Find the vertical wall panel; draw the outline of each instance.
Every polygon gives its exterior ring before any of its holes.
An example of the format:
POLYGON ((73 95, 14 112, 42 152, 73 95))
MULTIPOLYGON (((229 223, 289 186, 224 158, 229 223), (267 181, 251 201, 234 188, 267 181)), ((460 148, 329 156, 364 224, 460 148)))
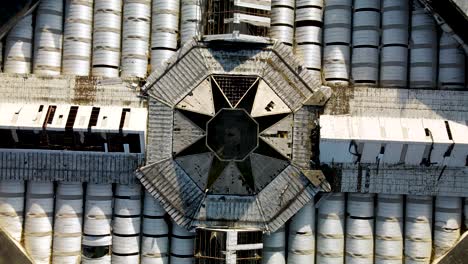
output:
POLYGON ((271 0, 271 26, 269 30, 269 34, 271 38, 275 39, 288 45, 293 45, 294 29, 294 23, 295 11, 294 13, 295 1, 293 0, 271 0))
POLYGON ((23 230, 23 222, 25 191, 24 181, 0 181, 0 226, 10 234, 16 241, 20 243, 21 241, 23 230))
POLYGON ((123 19, 123 29, 122 52, 122 77, 137 77, 144 78, 147 73, 149 53, 150 30, 151 20, 151 0, 126 0, 124 4, 123 19))
POLYGON ((262 264, 286 264, 285 249, 286 240, 285 231, 283 227, 272 233, 268 234, 264 234, 263 239, 263 249, 262 264))
POLYGON ((16 73, 25 74, 31 72, 32 50, 33 35, 32 20, 32 15, 30 14, 21 19, 11 30, 8 34, 6 40, 4 72, 9 73, 16 73))
POLYGON ((182 4, 181 5, 181 21, 180 30, 181 34, 180 36, 182 45, 187 42, 195 38, 199 38, 202 33, 203 9, 205 1, 203 0, 181 0, 182 4))
POLYGON ((413 4, 413 8, 411 20, 410 58, 410 75, 409 82, 410 88, 420 88, 433 89, 436 87, 437 69, 437 33, 435 21, 429 13, 416 1, 413 4))
POLYGON ((79 263, 81 258, 82 223, 83 211, 83 192, 82 183, 59 183, 56 198, 54 229, 53 252, 53 263, 61 264, 62 263, 79 263))
POLYGON ((118 77, 120 69, 121 41, 122 19, 122 0, 95 0, 94 9, 93 45, 92 73, 94 76, 113 77, 118 77))
POLYGON ((403 88, 407 87, 408 46, 409 18, 409 5, 407 0, 382 0, 382 38, 380 66, 380 87, 388 87, 403 88))
POLYGON ((152 70, 162 63, 175 53, 177 49, 178 42, 179 24, 180 0, 167 1, 165 0, 153 0, 152 7, 151 46, 151 66, 152 70))
POLYGON ((42 0, 38 8, 35 28, 35 32, 33 70, 33 74, 54 75, 60 75, 61 71, 63 32, 63 0, 42 0))
POLYGON ((321 203, 318 211, 317 224, 317 235, 316 262, 326 264, 335 264, 344 263, 344 243, 345 221, 344 223, 345 215, 345 193, 333 193, 322 202, 321 203))
POLYGON ((323 67, 323 73, 326 85, 331 86, 347 86, 349 83, 350 71, 349 67, 350 63, 351 24, 351 12, 352 0, 325 0, 324 21, 324 44, 323 67))
POLYGON ((66 74, 84 76, 88 76, 90 73, 92 39, 93 13, 93 6, 94 0, 82 0, 84 1, 67 0, 65 8, 65 18, 63 52, 62 74, 66 74))
POLYGON ((374 194, 349 193, 347 201, 347 213, 346 236, 346 264, 372 264, 374 261, 374 194))
POLYGON ((426 196, 422 196, 408 195, 406 199, 405 235, 405 263, 408 264, 425 263, 429 264, 431 260, 432 248, 432 209, 433 205, 432 201, 432 197, 426 196))
POLYGON ((168 226, 164 218, 165 212, 161 205, 159 203, 152 195, 147 192, 145 192, 143 219, 142 239, 141 264, 169 264, 169 231, 168 226))
POLYGON ((404 203, 403 196, 401 195, 379 194, 377 198, 376 230, 375 233, 375 264, 403 264, 403 216, 404 214, 403 209, 404 203))
POLYGON ((311 72, 316 79, 321 79, 322 57, 322 48, 323 6, 323 0, 296 0, 295 31, 295 53, 307 70, 311 72))
POLYGON ((449 251, 456 243, 460 237, 461 232, 462 220, 462 201, 460 197, 455 197, 437 196, 435 202, 434 240, 435 259, 443 255, 449 251))
POLYGON ((442 89, 464 89, 466 84, 465 83, 465 55, 463 50, 455 39, 449 34, 443 32, 440 39, 439 48, 439 59, 438 86, 442 89))
POLYGON ((378 82, 379 68, 379 55, 380 33, 380 1, 368 1, 354 0, 352 39, 352 77, 355 86, 377 86, 378 82))
POLYGON ((111 264, 111 258, 110 249, 112 245, 111 227, 112 207, 112 184, 93 184, 89 183, 87 187, 84 222, 82 248, 82 264, 111 264))
POLYGON ((304 263, 313 264, 315 263, 315 210, 314 203, 310 202, 303 207, 291 220, 289 227, 288 254, 288 264, 300 264, 304 263))
POLYGON ((118 184, 116 190, 114 198, 114 210, 112 235, 112 263, 119 264, 139 264, 140 240, 141 205, 141 187, 139 184, 133 185, 128 185, 118 184))
POLYGON ((173 222, 172 229, 171 242, 171 246, 170 263, 187 264, 192 264, 194 260, 194 246, 195 234, 188 231, 174 223, 173 222))
POLYGON ((54 182, 39 182, 29 181, 27 187, 27 194, 24 236, 24 247, 28 253, 37 264, 49 264, 51 260, 52 237, 54 205, 54 182))

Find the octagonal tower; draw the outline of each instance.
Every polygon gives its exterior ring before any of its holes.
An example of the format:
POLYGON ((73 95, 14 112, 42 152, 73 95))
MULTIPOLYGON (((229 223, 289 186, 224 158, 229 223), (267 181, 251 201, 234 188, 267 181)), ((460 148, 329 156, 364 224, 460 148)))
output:
POLYGON ((160 67, 149 77, 143 90, 149 97, 149 125, 148 132, 147 165, 138 170, 137 175, 145 187, 163 206, 176 223, 190 230, 198 227, 224 229, 252 229, 270 232, 277 230, 318 192, 330 189, 320 171, 312 171, 309 162, 313 154, 310 136, 316 116, 316 106, 324 105, 330 94, 330 90, 321 86, 321 82, 302 69, 288 47, 280 43, 260 44, 256 43, 204 42, 193 41, 185 45, 167 64, 160 67))

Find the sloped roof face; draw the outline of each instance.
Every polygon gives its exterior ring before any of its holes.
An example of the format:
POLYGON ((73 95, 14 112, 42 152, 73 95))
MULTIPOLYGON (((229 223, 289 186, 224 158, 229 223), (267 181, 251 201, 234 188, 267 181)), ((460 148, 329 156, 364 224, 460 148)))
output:
POLYGON ((300 68, 285 46, 280 45, 268 46, 254 46, 247 49, 206 46, 194 42, 184 46, 171 63, 156 70, 149 78, 145 90, 150 96, 147 161, 147 165, 137 172, 137 176, 150 193, 157 198, 176 222, 186 228, 201 227, 254 228, 273 231, 279 228, 319 191, 301 172, 301 167, 308 168, 308 160, 311 154, 311 146, 301 134, 310 135, 303 123, 313 121, 313 113, 304 103, 322 105, 327 99, 328 90, 320 87, 320 80, 315 80, 300 68))
POLYGON ((244 47, 222 46, 207 45, 193 41, 184 45, 174 57, 166 64, 156 69, 147 79, 147 83, 143 89, 153 98, 173 107, 178 103, 190 92, 211 74, 249 75, 261 77, 271 89, 294 111, 298 110, 304 103, 319 105, 324 105, 330 96, 330 90, 321 87, 321 80, 315 78, 301 66, 299 61, 295 57, 290 48, 280 43, 268 46, 256 46, 252 45, 244 47))

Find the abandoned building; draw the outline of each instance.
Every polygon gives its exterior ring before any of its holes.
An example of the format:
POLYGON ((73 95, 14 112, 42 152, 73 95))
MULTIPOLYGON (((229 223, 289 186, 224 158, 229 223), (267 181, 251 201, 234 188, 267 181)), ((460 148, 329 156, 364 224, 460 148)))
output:
POLYGON ((468 225, 468 98, 466 56, 468 49, 468 2, 461 0, 439 1, 423 0, 22 0, 13 8, 3 7, 0 28, 0 263, 64 263, 187 264, 191 263, 264 264, 386 264, 455 263, 462 260, 468 225))

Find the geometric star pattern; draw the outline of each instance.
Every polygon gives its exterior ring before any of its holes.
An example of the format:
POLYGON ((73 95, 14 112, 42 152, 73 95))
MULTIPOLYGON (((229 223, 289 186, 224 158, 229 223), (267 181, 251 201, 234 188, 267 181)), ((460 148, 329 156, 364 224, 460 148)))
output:
POLYGON ((201 83, 175 106, 177 113, 174 117, 174 128, 173 151, 173 157, 175 161, 197 184, 202 190, 212 194, 254 195, 258 193, 290 164, 292 156, 293 114, 291 110, 262 79, 256 76, 222 75, 211 75, 201 83), (244 154, 235 158, 228 155, 223 157, 220 153, 235 153, 236 149, 244 154), (216 150, 210 142, 217 141, 216 150), (254 123, 257 130, 253 132, 252 127, 254 123), (254 137, 249 142, 245 140, 254 137))

